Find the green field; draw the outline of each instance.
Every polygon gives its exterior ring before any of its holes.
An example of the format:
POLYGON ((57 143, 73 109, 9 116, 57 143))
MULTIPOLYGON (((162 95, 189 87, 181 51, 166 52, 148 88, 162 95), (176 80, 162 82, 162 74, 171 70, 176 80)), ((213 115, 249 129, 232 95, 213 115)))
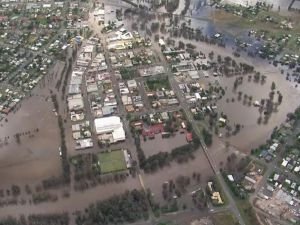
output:
POLYGON ((238 199, 234 198, 236 199, 236 203, 239 210, 243 219, 246 224, 246 225, 250 225, 261 224, 258 221, 255 211, 250 203, 248 199, 238 199))
POLYGON ((123 151, 121 150, 117 150, 113 151, 104 153, 99 153, 98 156, 98 161, 100 164, 101 173, 109 173, 119 171, 126 170, 126 163, 124 157, 123 151))
POLYGON ((236 219, 232 214, 228 212, 223 212, 225 213, 221 213, 213 214, 212 219, 214 224, 217 225, 234 225, 239 224, 236 219))
POLYGON ((146 86, 149 91, 155 91, 162 90, 163 88, 168 90, 169 88, 170 90, 170 85, 169 81, 167 77, 161 77, 159 78, 153 78, 148 79, 145 83, 146 86))

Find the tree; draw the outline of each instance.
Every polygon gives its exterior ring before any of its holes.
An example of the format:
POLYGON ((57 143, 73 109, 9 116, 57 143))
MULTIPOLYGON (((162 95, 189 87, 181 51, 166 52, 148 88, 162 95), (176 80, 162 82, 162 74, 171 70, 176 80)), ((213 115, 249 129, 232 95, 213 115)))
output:
POLYGON ((238 82, 237 78, 234 82, 234 87, 233 85, 234 90, 236 90, 238 86, 238 82))
POLYGON ((177 9, 179 4, 179 0, 169 0, 165 5, 166 11, 170 13, 172 13, 177 9))
POLYGON ((155 22, 151 24, 151 32, 156 33, 159 29, 159 25, 161 25, 157 22, 155 22))
POLYGON ((185 44, 181 41, 179 41, 178 46, 179 49, 185 49, 185 44))
POLYGON ((211 51, 209 54, 209 59, 212 60, 213 60, 214 56, 214 51, 211 51))
POLYGON ((19 195, 21 191, 20 187, 16 185, 12 185, 12 192, 13 196, 18 196, 19 195))
POLYGON ((274 82, 272 82, 271 89, 273 92, 276 88, 276 86, 274 82))
POLYGON ((226 141, 225 144, 225 148, 228 150, 230 146, 230 145, 229 141, 226 141))
POLYGON ((21 142, 20 133, 18 133, 15 135, 16 141, 17 144, 21 144, 21 142))
POLYGON ((260 73, 258 71, 256 74, 255 72, 254 78, 255 82, 258 82, 260 78, 260 73))
POLYGON ((222 58, 219 54, 217 57, 218 64, 219 63, 223 62, 222 61, 222 58))
POLYGON ((266 77, 267 76, 263 75, 261 77, 261 82, 264 83, 266 79, 266 77))
POLYGON ((238 93, 238 100, 240 101, 242 96, 242 92, 240 90, 238 93))
POLYGON ((210 146, 212 143, 212 134, 209 132, 204 128, 202 131, 203 138, 206 145, 210 146))
POLYGON ((279 94, 278 97, 278 103, 281 104, 282 102, 283 97, 282 94, 279 94))

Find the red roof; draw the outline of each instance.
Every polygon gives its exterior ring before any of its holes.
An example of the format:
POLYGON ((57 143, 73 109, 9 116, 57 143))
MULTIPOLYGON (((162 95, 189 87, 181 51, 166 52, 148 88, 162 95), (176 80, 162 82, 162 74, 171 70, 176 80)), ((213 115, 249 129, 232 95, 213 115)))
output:
POLYGON ((186 139, 188 142, 192 142, 193 141, 193 137, 192 132, 191 134, 190 132, 186 134, 186 139))
POLYGON ((153 125, 146 128, 144 126, 142 133, 143 136, 154 136, 152 135, 157 134, 163 132, 164 132, 164 128, 163 124, 155 124, 157 125, 153 125))
POLYGON ((8 20, 8 17, 6 16, 0 16, 0 20, 1 22, 4 21, 8 20))

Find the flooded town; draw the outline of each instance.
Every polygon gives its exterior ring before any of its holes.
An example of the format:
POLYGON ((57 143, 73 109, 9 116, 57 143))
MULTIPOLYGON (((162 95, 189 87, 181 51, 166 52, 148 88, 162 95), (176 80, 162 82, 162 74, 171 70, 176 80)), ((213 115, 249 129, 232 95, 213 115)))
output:
POLYGON ((0 0, 0 154, 0 225, 110 225, 115 224, 156 225, 275 225, 300 224, 300 4, 299 0, 86 0, 78 1, 28 0, 0 0))

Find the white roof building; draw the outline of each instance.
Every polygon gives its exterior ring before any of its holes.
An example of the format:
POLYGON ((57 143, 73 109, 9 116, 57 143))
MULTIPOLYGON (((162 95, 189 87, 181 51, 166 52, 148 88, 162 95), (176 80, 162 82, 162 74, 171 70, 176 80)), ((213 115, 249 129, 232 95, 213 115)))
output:
POLYGON ((84 108, 84 104, 83 99, 81 95, 82 94, 78 94, 70 96, 68 98, 68 107, 70 111, 76 110, 80 110, 84 108))
POLYGON ((227 176, 229 180, 229 181, 234 182, 234 179, 232 175, 227 175, 227 176))
MULTIPOLYGON (((300 170, 300 166, 296 166, 294 169, 294 172, 299 172, 300 170)), ((300 187, 300 186, 299 185, 299 187, 300 187)))
POLYGON ((160 38, 159 41, 159 45, 161 46, 165 46, 165 41, 164 40, 160 38))
POLYGON ((137 88, 137 82, 134 80, 128 80, 127 83, 129 89, 133 89, 137 88))
POLYGON ((94 45, 88 45, 84 47, 84 53, 93 53, 94 51, 94 45))
POLYGON ((111 117, 98 118, 94 121, 96 132, 98 135, 105 134, 111 134, 112 136, 112 142, 114 143, 120 141, 124 141, 126 137, 125 136, 125 132, 123 128, 123 124, 121 121, 120 117, 116 116, 109 116, 111 117))
POLYGON ((285 159, 284 158, 281 165, 284 167, 286 167, 287 166, 289 161, 285 159))

